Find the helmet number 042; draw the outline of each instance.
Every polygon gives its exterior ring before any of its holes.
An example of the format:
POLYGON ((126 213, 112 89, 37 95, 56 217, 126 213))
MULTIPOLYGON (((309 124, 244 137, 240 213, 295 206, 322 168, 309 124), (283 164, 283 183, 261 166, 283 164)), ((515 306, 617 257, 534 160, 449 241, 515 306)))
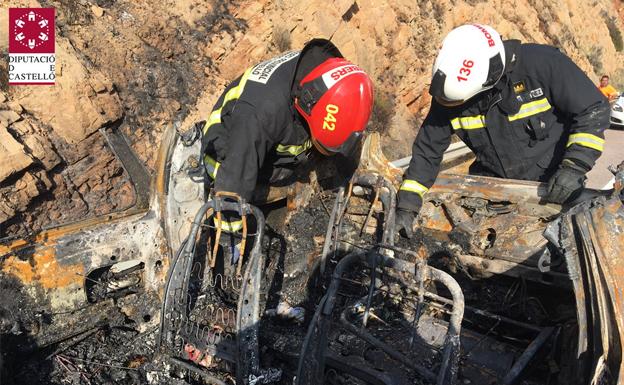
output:
POLYGON ((326 129, 330 131, 334 131, 335 129, 335 124, 337 121, 335 116, 339 111, 339 107, 335 105, 331 104, 327 104, 326 107, 326 113, 327 113, 324 119, 323 125, 323 129, 326 129))
POLYGON ((467 59, 463 61, 463 67, 460 67, 459 72, 460 75, 457 76, 458 82, 465 81, 469 80, 466 78, 470 75, 471 71, 470 68, 473 67, 474 63, 472 60, 467 60, 467 59), (466 76, 461 76, 464 75, 466 76))

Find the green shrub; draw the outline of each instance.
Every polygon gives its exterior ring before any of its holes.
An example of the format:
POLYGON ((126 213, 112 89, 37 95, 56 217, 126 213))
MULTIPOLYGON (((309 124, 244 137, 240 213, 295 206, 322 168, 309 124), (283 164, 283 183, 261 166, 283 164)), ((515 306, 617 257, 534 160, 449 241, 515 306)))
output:
POLYGON ((272 42, 273 44, 279 52, 284 52, 290 50, 291 46, 291 35, 289 30, 282 26, 278 25, 273 27, 272 42))
POLYGON ((606 22, 609 32, 612 41, 617 52, 621 52, 624 48, 624 43, 621 31, 620 31, 616 17, 607 17, 606 22))
POLYGON ((593 46, 589 51, 587 54, 587 58, 593 68, 595 73, 598 74, 602 73, 602 61, 603 47, 593 46))
POLYGON ((393 116, 395 111, 395 101, 393 97, 390 93, 383 91, 379 91, 375 93, 374 99, 374 103, 369 125, 369 130, 375 132, 385 133, 389 128, 393 116))

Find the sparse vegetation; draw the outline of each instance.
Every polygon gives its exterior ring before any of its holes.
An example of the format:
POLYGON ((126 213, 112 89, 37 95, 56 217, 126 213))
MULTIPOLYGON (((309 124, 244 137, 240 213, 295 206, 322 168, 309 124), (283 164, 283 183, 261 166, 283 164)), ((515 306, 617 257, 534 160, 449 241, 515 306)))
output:
POLYGON ((210 0, 212 11, 207 13, 196 22, 196 26, 206 31, 233 33, 238 30, 244 30, 248 28, 248 25, 246 20, 234 16, 231 11, 231 6, 229 2, 227 2, 216 0, 210 0))
POLYGON ((276 25, 273 29, 272 38, 272 42, 276 49, 280 52, 287 51, 291 49, 291 37, 290 30, 280 25, 276 25))
POLYGON ((621 32, 618 25, 617 19, 614 17, 610 17, 606 16, 605 19, 610 36, 615 48, 617 52, 621 52, 624 48, 624 43, 621 32))
POLYGON ((435 20, 441 21, 445 13, 445 5, 439 2, 435 1, 433 3, 433 13, 435 20))
POLYGON ((565 26, 562 26, 561 31, 558 37, 558 43, 559 47, 564 48, 565 48, 564 45, 569 44, 574 46, 575 45, 574 38, 575 40, 574 35, 570 29, 567 25, 563 25, 565 26))
POLYGON ((598 74, 603 72, 602 71, 603 67, 602 63, 603 47, 593 46, 589 51, 587 54, 587 58, 594 70, 594 72, 598 74))
POLYGON ((0 52, 0 90, 4 92, 8 92, 8 54, 5 52, 0 52))
POLYGON ((88 25, 92 23, 92 13, 89 8, 82 3, 78 1, 74 0, 60 0, 61 7, 57 7, 61 14, 63 18, 61 19, 68 25, 88 25))
POLYGON ((374 102, 373 109, 369 125, 369 130, 375 132, 384 133, 388 130, 395 111, 395 101, 392 95, 385 91, 381 91, 376 92, 374 102))
POLYGON ((610 75, 610 83, 620 92, 624 92, 624 68, 620 68, 610 75))

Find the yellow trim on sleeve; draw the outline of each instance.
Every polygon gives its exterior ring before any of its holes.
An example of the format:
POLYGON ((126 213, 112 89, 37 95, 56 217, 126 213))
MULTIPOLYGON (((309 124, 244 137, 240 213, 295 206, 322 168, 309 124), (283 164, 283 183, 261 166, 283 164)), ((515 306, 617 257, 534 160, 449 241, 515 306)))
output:
POLYGON ((429 191, 429 189, 420 183, 414 180, 406 179, 401 183, 400 190, 412 192, 417 194, 421 196, 422 197, 425 193, 429 191))
POLYGON ((477 129, 485 127, 485 115, 476 115, 478 116, 458 117, 451 120, 451 124, 454 130, 461 130, 459 129, 468 130, 477 129))
POLYGON ((217 172, 220 166, 220 163, 208 155, 207 154, 204 158, 204 162, 206 170, 209 176, 214 180, 216 179, 217 172))
POLYGON ((296 156, 306 151, 312 147, 312 143, 310 140, 306 140, 303 144, 299 145, 286 145, 278 144, 276 148, 276 152, 281 155, 289 155, 296 156))
POLYGON ((574 134, 570 134, 566 147, 569 147, 574 144, 594 149, 601 152, 604 150, 604 146, 605 140, 597 136, 592 134, 582 133, 578 133, 574 134))

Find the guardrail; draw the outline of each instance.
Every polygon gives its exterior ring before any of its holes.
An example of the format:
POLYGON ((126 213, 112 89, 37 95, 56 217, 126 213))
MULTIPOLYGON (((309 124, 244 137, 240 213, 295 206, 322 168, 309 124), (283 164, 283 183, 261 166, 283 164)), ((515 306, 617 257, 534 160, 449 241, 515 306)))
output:
MULTIPOLYGON (((462 142, 457 142, 451 144, 444 154, 442 162, 442 170, 447 169, 454 166, 458 164, 469 160, 473 155, 472 151, 462 142)), ((403 169, 403 170, 407 168, 411 159, 411 156, 410 156, 392 161, 390 164, 395 167, 403 169)))

